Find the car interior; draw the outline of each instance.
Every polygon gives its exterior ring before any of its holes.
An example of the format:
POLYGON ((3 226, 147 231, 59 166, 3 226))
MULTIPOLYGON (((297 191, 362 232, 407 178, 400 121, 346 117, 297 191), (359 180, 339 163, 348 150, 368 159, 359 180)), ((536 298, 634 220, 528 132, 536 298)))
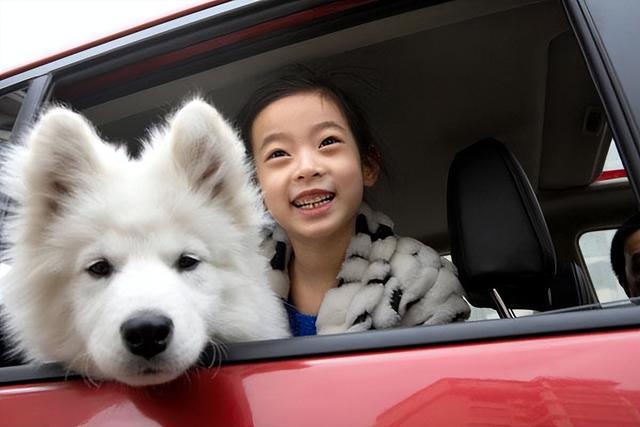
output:
POLYGON ((344 70, 342 84, 364 108, 380 143, 386 173, 366 198, 371 205, 394 219, 397 234, 414 237, 454 260, 471 304, 492 309, 501 317, 513 317, 516 308, 536 312, 597 305, 599 301, 577 242, 584 231, 617 228, 637 207, 628 179, 598 180, 612 139, 606 114, 562 6, 557 0, 457 0, 429 2, 343 23, 327 20, 305 25, 290 34, 273 33, 246 38, 237 45, 215 44, 216 38, 200 42, 200 48, 170 64, 162 56, 104 69, 62 73, 52 93, 52 100, 73 106, 97 125, 104 139, 126 145, 133 156, 139 151, 149 127, 160 122, 165 115, 197 93, 204 96, 233 121, 251 92, 275 76, 283 66, 298 62, 317 69, 344 70))
MULTIPOLYGON (((367 197, 371 205, 393 217, 398 234, 415 237, 444 254, 451 252, 460 269, 468 292, 476 287, 477 274, 483 283, 492 281, 490 272, 474 272, 474 265, 490 265, 503 282, 518 283, 518 290, 508 291, 510 284, 500 284, 514 308, 526 308, 538 311, 597 302, 576 241, 584 231, 618 226, 635 208, 635 200, 626 178, 597 183, 612 138, 599 97, 560 3, 556 1, 455 1, 443 2, 307 38, 214 66, 208 65, 217 52, 195 60, 178 76, 156 85, 143 82, 171 78, 165 70, 152 69, 120 89, 101 83, 109 79, 99 76, 81 84, 60 83, 53 96, 76 107, 98 126, 106 140, 126 141, 134 154, 149 127, 193 94, 203 94, 232 120, 251 92, 272 78, 286 64, 301 63, 321 69, 344 70, 344 85, 364 107, 380 142, 387 173, 367 197), (477 223, 475 232, 451 227, 452 201, 447 207, 447 181, 455 155, 486 137, 500 141, 524 171, 516 188, 531 186, 522 211, 534 226, 538 241, 508 240, 516 231, 495 229, 511 213, 502 196, 488 205, 488 210, 480 221, 474 200, 453 202, 463 219, 472 212, 477 223), (499 268, 517 269, 518 265, 493 265, 487 260, 521 261, 525 270, 538 262, 541 271, 525 271, 512 278, 499 268), (549 282, 568 282, 556 291, 555 303, 549 302, 549 282), (527 283, 545 283, 539 295, 526 293, 527 283), (504 238, 504 253, 494 253, 495 237, 504 238)), ((473 181, 490 195, 514 175, 515 166, 501 176, 489 176, 496 169, 477 163, 479 155, 473 154, 470 163, 479 168, 473 181)), ((476 304, 496 308, 493 299, 479 298, 476 304)), ((475 186, 460 193, 483 194, 475 186)))

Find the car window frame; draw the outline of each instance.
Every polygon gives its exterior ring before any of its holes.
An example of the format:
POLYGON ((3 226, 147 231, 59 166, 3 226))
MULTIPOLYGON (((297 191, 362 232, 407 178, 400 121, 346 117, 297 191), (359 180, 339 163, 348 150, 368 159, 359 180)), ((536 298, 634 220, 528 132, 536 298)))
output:
MULTIPOLYGON (((602 4, 591 0, 563 0, 562 3, 586 62, 587 67, 591 75, 601 99, 622 161, 627 173, 628 178, 637 200, 640 200, 640 131, 638 127, 640 120, 640 99, 630 99, 624 85, 634 84, 622 79, 622 75, 640 75, 640 61, 633 64, 614 61, 614 57, 619 58, 621 56, 612 55, 607 46, 607 40, 621 36, 617 31, 624 31, 625 27, 620 28, 616 23, 634 16, 640 17, 640 3, 629 1, 617 4, 618 7, 603 9, 602 4)), ((627 49, 632 49, 631 43, 625 43, 627 49)))

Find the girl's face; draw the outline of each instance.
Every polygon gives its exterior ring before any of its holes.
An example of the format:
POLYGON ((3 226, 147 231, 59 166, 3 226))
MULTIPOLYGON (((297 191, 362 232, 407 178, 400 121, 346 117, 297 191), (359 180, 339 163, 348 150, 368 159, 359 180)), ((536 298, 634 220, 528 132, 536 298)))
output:
POLYGON ((258 114, 252 126, 251 139, 257 175, 267 209, 287 233, 290 239, 327 238, 353 232, 356 216, 363 197, 363 187, 373 185, 377 178, 378 168, 363 166, 356 142, 341 110, 331 99, 316 92, 306 92, 288 96, 273 102, 258 114))

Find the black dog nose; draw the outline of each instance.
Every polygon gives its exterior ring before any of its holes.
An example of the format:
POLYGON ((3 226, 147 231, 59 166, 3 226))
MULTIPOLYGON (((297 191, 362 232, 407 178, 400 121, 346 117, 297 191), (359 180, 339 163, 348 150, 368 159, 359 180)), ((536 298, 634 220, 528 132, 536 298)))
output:
POLYGON ((166 316, 154 313, 144 312, 130 318, 121 325, 120 332, 124 343, 131 353, 149 359, 165 350, 172 336, 173 324, 172 320, 166 316))

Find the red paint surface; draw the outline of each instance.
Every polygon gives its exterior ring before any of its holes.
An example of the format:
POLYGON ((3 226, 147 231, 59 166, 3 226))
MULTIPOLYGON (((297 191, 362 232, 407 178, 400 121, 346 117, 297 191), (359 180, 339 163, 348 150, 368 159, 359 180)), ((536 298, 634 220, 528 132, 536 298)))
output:
POLYGON ((623 178, 627 177, 627 175, 626 170, 622 169, 618 169, 616 170, 609 170, 601 172, 601 173, 596 179, 596 181, 603 181, 612 179, 623 178))
POLYGON ((390 351, 379 353, 320 357, 274 362, 224 366, 220 369, 200 370, 171 384, 155 388, 135 389, 110 383, 94 388, 77 381, 0 387, 0 424, 10 426, 56 425, 121 426, 193 426, 208 425, 231 426, 427 426, 640 426, 640 372, 637 365, 640 346, 640 330, 623 331, 390 351))

